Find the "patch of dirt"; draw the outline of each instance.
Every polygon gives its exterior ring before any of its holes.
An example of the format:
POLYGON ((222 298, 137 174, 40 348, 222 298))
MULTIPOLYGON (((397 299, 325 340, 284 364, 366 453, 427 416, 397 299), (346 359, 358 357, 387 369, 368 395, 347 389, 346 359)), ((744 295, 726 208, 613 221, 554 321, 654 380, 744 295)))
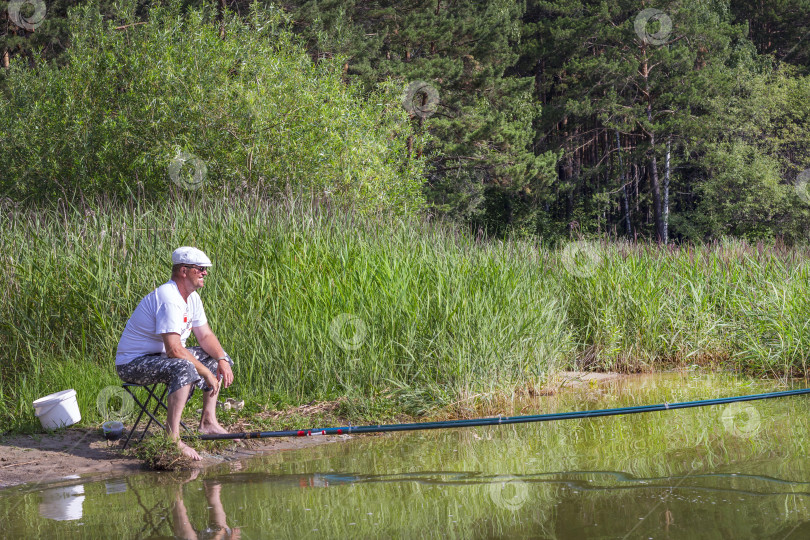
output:
POLYGON ((584 388, 596 385, 628 378, 628 375, 614 372, 595 372, 573 371, 558 372, 552 379, 547 386, 550 389, 554 387, 561 388, 584 388))
POLYGON ((116 451, 117 445, 108 445, 98 430, 84 429, 68 429, 56 434, 16 435, 0 437, 0 488, 33 481, 57 479, 69 475, 94 472, 129 471, 141 470, 142 462, 132 457, 127 457, 116 451))
MULTIPOLYGON (((131 473, 148 470, 142 461, 132 456, 124 455, 119 449, 121 445, 120 440, 113 443, 106 441, 99 429, 75 428, 54 434, 14 435, 0 437, 0 489, 31 482, 46 482, 61 479, 68 475, 124 473, 131 473)), ((247 458, 253 455, 298 449, 340 440, 340 437, 297 437, 299 438, 269 439, 236 442, 216 455, 201 451, 202 461, 193 463, 195 467, 203 468, 230 460, 247 458)))

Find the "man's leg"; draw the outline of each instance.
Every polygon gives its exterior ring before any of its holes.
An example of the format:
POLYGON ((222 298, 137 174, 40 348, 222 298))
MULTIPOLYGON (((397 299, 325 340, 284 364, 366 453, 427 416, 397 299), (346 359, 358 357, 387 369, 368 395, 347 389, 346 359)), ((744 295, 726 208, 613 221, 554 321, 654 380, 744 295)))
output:
POLYGON ((227 528, 226 515, 221 500, 221 492, 222 484, 203 481, 203 486, 209 511, 209 529, 220 531, 227 528))
POLYGON ((203 390, 203 407, 199 429, 200 433, 213 434, 221 434, 229 432, 219 424, 216 418, 216 405, 218 393, 211 390, 203 390))
MULTIPOLYGON (((216 417, 216 404, 219 393, 203 388, 203 406, 199 429, 200 433, 211 434, 222 434, 229 432, 219 424, 216 417)), ((218 363, 200 347, 188 347, 187 350, 191 353, 213 373, 217 374, 218 363)), ((229 364, 234 365, 231 359, 227 356, 229 364)))
POLYGON ((180 439, 180 423, 183 410, 188 399, 189 394, 191 387, 191 383, 169 394, 167 401, 167 417, 166 428, 170 439, 176 441, 181 453, 195 461, 199 461, 202 459, 195 450, 184 443, 180 439))

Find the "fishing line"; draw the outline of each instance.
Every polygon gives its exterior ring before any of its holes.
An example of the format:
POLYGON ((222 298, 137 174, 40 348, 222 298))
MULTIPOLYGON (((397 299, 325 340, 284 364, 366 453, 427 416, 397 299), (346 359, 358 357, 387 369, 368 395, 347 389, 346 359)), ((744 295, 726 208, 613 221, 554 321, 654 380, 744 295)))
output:
POLYGON ((684 402, 605 409, 507 417, 505 416, 417 423, 406 423, 383 425, 351 426, 299 430, 242 432, 238 433, 190 435, 183 436, 183 438, 205 440, 248 439, 328 435, 408 431, 499 425, 591 418, 661 411, 726 404, 738 402, 777 398, 809 394, 810 388, 804 389, 684 402))

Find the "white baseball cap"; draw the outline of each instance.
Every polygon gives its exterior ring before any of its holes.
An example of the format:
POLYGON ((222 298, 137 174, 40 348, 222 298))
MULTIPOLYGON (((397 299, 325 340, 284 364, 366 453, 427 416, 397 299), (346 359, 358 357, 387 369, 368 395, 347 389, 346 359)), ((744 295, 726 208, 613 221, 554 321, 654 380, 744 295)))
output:
POLYGON ((204 252, 196 248, 188 246, 184 246, 176 249, 172 254, 172 265, 183 264, 187 264, 208 267, 212 266, 211 262, 204 252))

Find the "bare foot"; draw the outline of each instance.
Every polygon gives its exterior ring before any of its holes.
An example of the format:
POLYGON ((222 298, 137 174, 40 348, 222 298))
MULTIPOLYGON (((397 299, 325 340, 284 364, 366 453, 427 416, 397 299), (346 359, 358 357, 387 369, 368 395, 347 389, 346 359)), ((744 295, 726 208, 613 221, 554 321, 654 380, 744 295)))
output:
POLYGON ((190 458, 194 461, 201 461, 201 457, 199 455, 195 450, 184 443, 178 440, 178 447, 183 455, 190 458))
POLYGON ((215 420, 213 421, 201 421, 198 429, 200 433, 207 434, 226 434, 229 432, 224 428, 215 420))

